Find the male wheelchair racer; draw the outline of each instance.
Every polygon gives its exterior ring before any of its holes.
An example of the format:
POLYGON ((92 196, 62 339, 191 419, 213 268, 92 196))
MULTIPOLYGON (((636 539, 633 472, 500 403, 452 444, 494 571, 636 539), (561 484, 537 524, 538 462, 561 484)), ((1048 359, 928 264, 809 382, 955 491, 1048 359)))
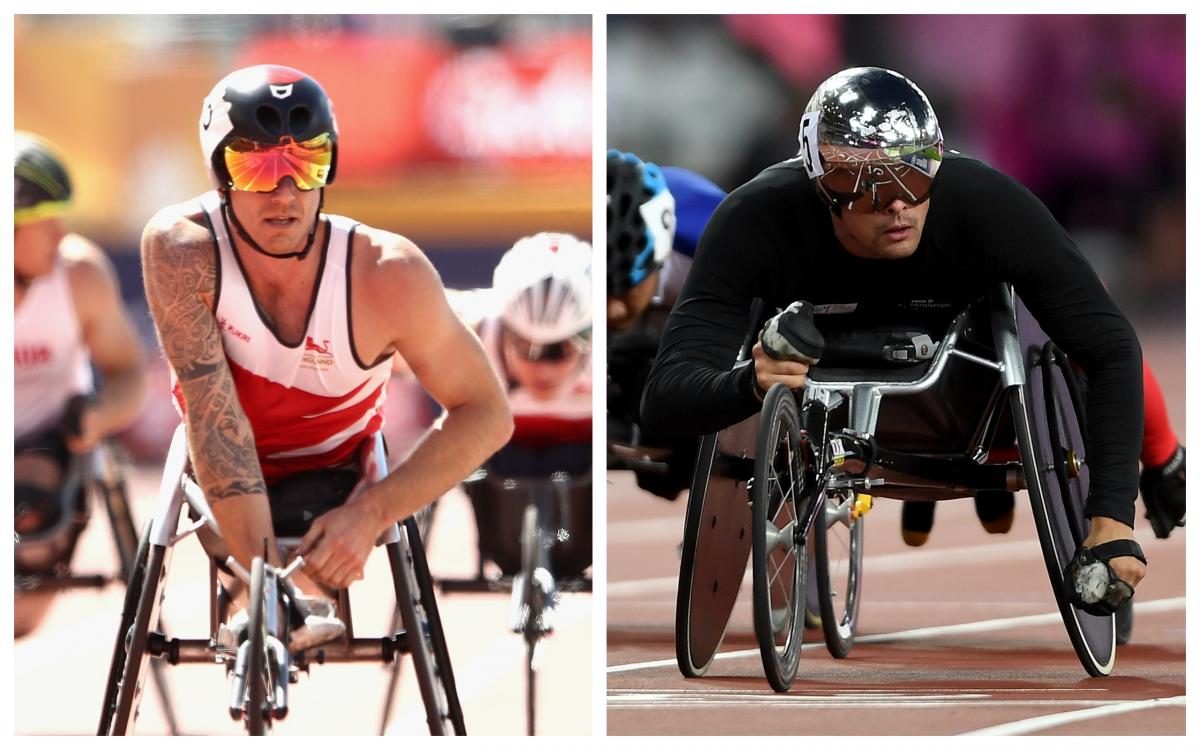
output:
MULTIPOLYGON (((182 424, 175 432, 164 468, 157 509, 142 533, 130 578, 107 681, 98 734, 131 734, 136 719, 146 667, 152 657, 170 663, 219 663, 232 675, 229 709, 232 719, 243 722, 249 735, 263 735, 288 712, 287 689, 314 663, 375 661, 388 664, 405 652, 412 656, 431 734, 465 734, 462 712, 420 535, 412 518, 395 525, 379 540, 387 549, 402 628, 381 637, 355 637, 346 589, 338 592, 339 612, 347 630, 341 639, 302 651, 290 647, 288 620, 296 614, 295 592, 287 578, 302 564, 299 558, 280 571, 264 563, 265 557, 256 557, 249 572, 230 557, 223 562, 210 557, 209 634, 203 638, 172 638, 163 632, 159 613, 171 554, 176 543, 202 529, 220 534, 203 493, 187 472, 188 457, 185 430, 182 424), (229 598, 216 576, 220 564, 232 570, 249 588, 247 637, 234 648, 219 642, 218 632, 227 611, 229 598), (178 526, 186 505, 191 519, 181 531, 178 526)), ((296 548, 318 506, 307 506, 311 512, 291 519, 273 519, 282 558, 296 548)), ((387 464, 382 437, 376 434, 371 465, 375 482, 384 478, 387 464)))
MULTIPOLYGON (((1083 510, 1089 484, 1082 380, 1060 349, 1051 342, 1008 284, 956 314, 942 331, 890 324, 888 331, 834 332, 818 365, 810 369, 802 397, 779 383, 767 392, 760 414, 703 439, 688 506, 677 601, 676 652, 680 672, 691 678, 704 674, 723 638, 748 557, 752 567, 754 624, 766 674, 774 690, 786 692, 797 674, 810 553, 826 646, 834 657, 846 657, 853 644, 861 591, 864 521, 876 495, 911 501, 939 501, 985 491, 1027 490, 1053 592, 1074 650, 1085 670, 1094 677, 1110 674, 1116 658, 1114 617, 1089 614, 1073 604, 1062 573, 1088 532, 1083 510), (1020 460, 1005 460, 1015 441, 1020 460)), ((753 327, 737 359, 746 360, 761 322, 760 305, 751 313, 753 327)))
MULTIPOLYGON (((18 485, 16 489, 14 554, 16 633, 18 638, 35 627, 54 593, 61 590, 75 588, 103 587, 118 579, 117 575, 73 573, 70 566, 79 538, 91 517, 93 499, 105 508, 114 540, 121 579, 127 576, 137 544, 136 531, 130 512, 125 482, 112 445, 103 440, 88 454, 70 454, 61 486, 55 493, 35 487, 18 485), (23 605, 25 599, 30 599, 27 613, 23 605)), ((68 435, 79 435, 79 421, 88 397, 76 396, 69 400, 59 433, 64 441, 68 435)), ((19 440, 15 449, 21 454, 22 446, 19 440)))
POLYGON ((540 641, 553 632, 553 617, 561 592, 591 591, 591 580, 586 573, 592 563, 592 460, 590 443, 553 445, 534 449, 510 442, 461 485, 472 504, 478 536, 478 553, 475 577, 463 580, 439 579, 439 587, 450 592, 512 591, 509 630, 522 636, 526 646, 526 722, 528 735, 535 735, 536 678, 540 641))

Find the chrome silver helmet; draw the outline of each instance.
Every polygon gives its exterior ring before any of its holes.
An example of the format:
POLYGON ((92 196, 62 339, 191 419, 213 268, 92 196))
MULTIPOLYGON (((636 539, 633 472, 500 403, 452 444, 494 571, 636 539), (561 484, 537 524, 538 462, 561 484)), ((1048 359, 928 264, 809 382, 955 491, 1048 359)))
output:
POLYGON ((897 72, 875 67, 862 67, 843 70, 823 82, 810 99, 801 121, 799 156, 821 195, 837 214, 843 209, 857 213, 879 212, 897 198, 913 206, 927 199, 942 158, 943 137, 934 110, 924 93, 910 80, 897 72))

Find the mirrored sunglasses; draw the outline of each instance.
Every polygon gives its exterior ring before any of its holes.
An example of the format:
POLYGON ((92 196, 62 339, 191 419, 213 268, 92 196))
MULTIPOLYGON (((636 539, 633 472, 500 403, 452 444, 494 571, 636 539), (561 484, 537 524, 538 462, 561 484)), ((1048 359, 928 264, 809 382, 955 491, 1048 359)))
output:
POLYGON ((277 145, 262 144, 244 139, 235 139, 224 148, 224 161, 230 177, 232 189, 252 192, 272 192, 284 178, 291 177, 300 190, 311 190, 323 187, 327 183, 333 156, 333 142, 327 133, 303 142, 288 141, 277 145))

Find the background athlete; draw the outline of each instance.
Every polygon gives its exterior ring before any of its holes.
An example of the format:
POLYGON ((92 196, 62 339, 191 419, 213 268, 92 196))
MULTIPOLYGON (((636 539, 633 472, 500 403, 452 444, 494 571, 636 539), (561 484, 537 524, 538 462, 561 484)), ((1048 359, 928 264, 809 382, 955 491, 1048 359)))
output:
POLYGON ((691 265, 697 243, 708 220, 726 193, 702 176, 678 167, 661 167, 631 154, 611 148, 607 155, 607 262, 606 272, 608 341, 607 389, 608 437, 615 465, 632 467, 639 487, 670 501, 690 485, 698 442, 695 438, 648 433, 638 413, 644 385, 657 350, 666 317, 675 303, 691 265))
POLYGON ((518 240, 501 258, 494 271, 492 288, 450 292, 450 304, 468 325, 478 333, 494 369, 505 386, 514 421, 513 446, 538 451, 557 445, 590 445, 592 412, 591 332, 592 328, 592 246, 569 234, 543 232, 518 240))
MULTIPOLYGON (((63 219, 73 197, 72 183, 60 152, 49 143, 31 133, 15 133, 14 232, 13 258, 14 272, 14 528, 18 535, 52 528, 62 517, 60 495, 71 455, 90 452, 100 440, 126 427, 136 417, 144 397, 141 350, 130 317, 125 309, 112 265, 97 244, 66 229, 63 219), (93 365, 100 378, 94 382, 93 365)), ((16 620, 18 636, 35 625, 51 599, 43 599, 37 613, 24 610, 16 620)), ((43 561, 51 566, 68 563, 74 544, 73 538, 64 553, 66 559, 43 561)), ((33 570, 17 557, 17 573, 49 572, 41 568, 33 570)))
MULTIPOLYGON (((321 212, 323 189, 337 174, 338 131, 329 97, 316 81, 295 69, 266 65, 237 70, 218 83, 204 102, 200 118, 200 143, 215 189, 193 201, 161 210, 143 232, 142 254, 148 300, 161 343, 176 380, 176 397, 185 414, 193 471, 211 504, 228 550, 246 567, 267 541, 269 562, 279 565, 271 515, 291 513, 288 480, 315 471, 330 489, 329 509, 314 520, 301 545, 308 575, 331 587, 344 587, 362 576, 362 567, 381 532, 448 490, 508 439, 512 423, 501 388, 477 339, 450 310, 435 270, 417 247, 404 237, 321 212), (359 481, 360 455, 379 429, 391 357, 399 352, 429 394, 446 409, 445 418, 383 482, 369 486, 359 481)), ((300 648, 341 634, 326 602, 309 606, 313 627, 293 641, 300 648)))
POLYGON ((925 95, 902 75, 876 68, 856 68, 841 72, 822 84, 809 102, 803 123, 801 156, 771 167, 727 197, 710 221, 678 304, 671 314, 643 403, 643 419, 654 429, 700 434, 715 431, 754 414, 766 389, 778 381, 794 389, 804 387, 807 365, 767 357, 760 342, 753 349, 753 366, 731 370, 754 296, 782 309, 799 298, 820 305, 856 304, 859 314, 892 317, 958 310, 1000 282, 1011 282, 1046 331, 1087 373, 1092 480, 1086 510, 1092 522, 1084 547, 1127 539, 1137 553, 1114 556, 1106 563, 1131 587, 1146 574, 1132 531, 1142 433, 1141 350, 1133 330, 1077 248, 1042 204, 1019 184, 981 162, 952 152, 943 154, 941 130, 925 95))

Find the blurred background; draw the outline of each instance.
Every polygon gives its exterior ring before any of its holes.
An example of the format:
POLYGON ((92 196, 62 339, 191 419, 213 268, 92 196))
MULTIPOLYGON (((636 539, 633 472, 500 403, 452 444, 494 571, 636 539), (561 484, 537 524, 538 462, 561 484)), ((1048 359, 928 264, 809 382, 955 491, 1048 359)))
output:
POLYGON ((729 191, 752 178, 763 168, 796 154, 798 123, 812 91, 830 74, 847 67, 869 65, 895 69, 915 81, 929 97, 940 119, 947 146, 981 159, 1021 181, 1044 201, 1089 258, 1121 306, 1140 325, 1184 325, 1185 238, 1185 37, 1183 16, 935 16, 804 15, 608 16, 607 143, 660 163, 694 169, 729 191))
MULTIPOLYGON (((250 15, 17 15, 14 19, 14 127, 47 137, 62 150, 76 193, 66 224, 104 247, 118 270, 123 294, 137 321, 146 355, 149 397, 139 420, 120 440, 136 462, 129 475, 138 523, 151 511, 160 465, 178 418, 168 398, 168 375, 144 301, 138 246, 143 226, 163 206, 187 201, 211 189, 198 141, 201 101, 221 78, 238 68, 266 62, 294 66, 320 81, 332 99, 340 133, 337 182, 326 191, 325 210, 409 237, 429 255, 448 288, 490 287, 494 263, 518 238, 541 231, 563 231, 591 241, 592 157, 592 20, 590 15, 516 16, 250 15)), ((17 734, 94 732, 122 592, 112 587, 61 595, 38 631, 14 644, 14 667, 23 687, 16 695, 17 734)), ((508 629, 508 594, 444 596, 442 612, 469 732, 487 734, 524 734, 524 646, 508 629)), ((556 631, 545 644, 539 681, 539 732, 560 734, 591 734, 591 596, 570 594, 560 603, 556 631)), ((282 734, 376 734, 387 674, 377 665, 336 665, 296 689, 292 715, 278 727, 282 734)), ((227 697, 220 670, 202 665, 171 670, 182 732, 239 733, 222 706, 227 697)), ((476 533, 467 501, 456 492, 440 501, 428 550, 434 577, 474 574, 476 533)), ((399 460, 436 416, 436 407, 413 380, 392 381, 384 431, 394 460, 399 460)), ((205 631, 205 559, 185 541, 172 574, 184 584, 171 620, 184 637, 205 631)), ((383 632, 393 596, 378 550, 362 589, 364 633, 383 632)), ((426 732, 412 677, 405 673, 387 732, 426 732)), ((104 524, 92 522, 75 559, 85 569, 111 564, 111 539, 104 524)), ((147 697, 141 727, 150 733, 168 730, 153 697, 147 697)))
MULTIPOLYGON (((76 189, 69 226, 102 245, 112 256, 163 394, 167 378, 144 301, 138 255, 139 236, 148 219, 163 206, 189 200, 210 189, 199 145, 198 122, 203 98, 227 72, 253 64, 274 63, 296 67, 320 81, 333 101, 340 131, 338 181, 326 191, 325 209, 409 237, 430 256, 448 288, 489 287, 495 261, 517 238, 540 231, 563 231, 591 239, 591 16, 176 15, 120 16, 19 15, 15 16, 14 127, 47 137, 62 149, 76 189)), ((139 459, 157 460, 178 420, 166 398, 151 397, 143 417, 125 441, 139 459)), ((389 406, 389 444, 401 447, 431 419, 431 406, 394 394, 389 406)))

